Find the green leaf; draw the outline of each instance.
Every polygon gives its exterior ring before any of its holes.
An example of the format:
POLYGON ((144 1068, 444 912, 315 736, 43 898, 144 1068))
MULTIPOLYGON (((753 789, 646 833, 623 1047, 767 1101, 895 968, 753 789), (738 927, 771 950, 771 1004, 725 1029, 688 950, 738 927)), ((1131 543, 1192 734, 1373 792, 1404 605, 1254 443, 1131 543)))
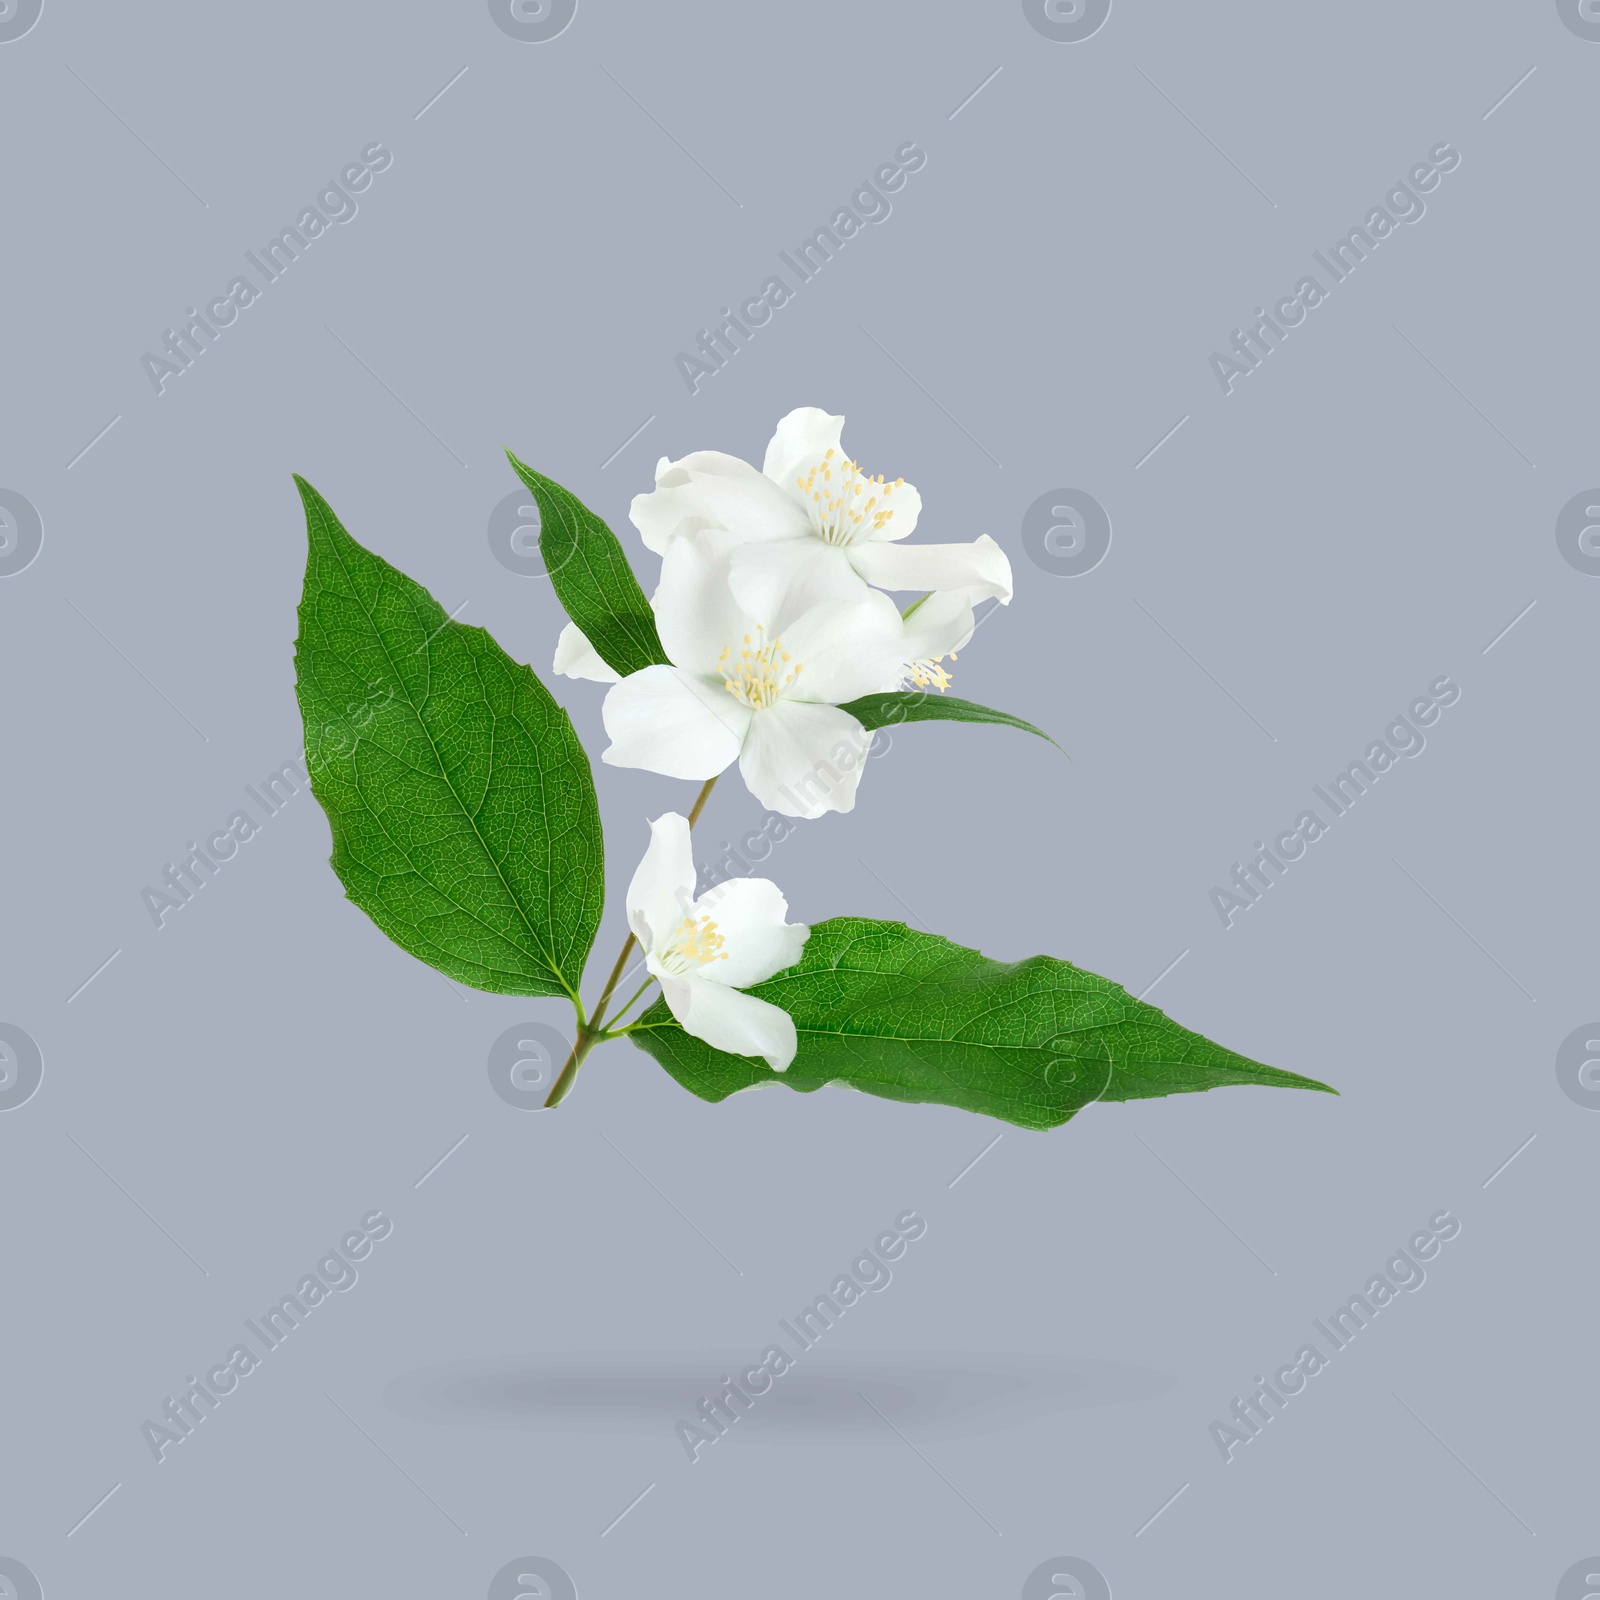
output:
POLYGON ((869 731, 906 722, 933 720, 997 724, 1029 732, 1062 749, 1054 740, 1033 725, 1015 716, 954 697, 914 690, 871 694, 839 707, 853 716, 869 731))
POLYGON ((536 500, 540 519, 540 550, 548 573, 567 614, 611 668, 624 677, 654 664, 670 664, 659 640, 653 611, 633 572, 622 547, 611 528, 567 490, 524 464, 508 450, 510 463, 536 500))
POLYGON ((309 549, 296 652, 297 684, 313 790, 328 816, 333 834, 332 864, 350 899, 404 950, 462 983, 493 992, 528 996, 572 994, 577 987, 603 908, 603 845, 597 803, 587 758, 564 712, 528 667, 513 662, 484 630, 454 623, 426 590, 351 538, 316 489, 296 477, 306 512, 309 549))
POLYGON ((951 1105, 1033 1129, 1054 1128, 1097 1099, 1122 1100, 1250 1083, 1336 1092, 1313 1080, 1256 1063, 1183 1028, 1114 983, 1047 956, 1007 964, 900 923, 842 917, 814 926, 799 964, 748 991, 791 1012, 800 1046, 787 1072, 775 1075, 761 1060, 722 1053, 682 1031, 659 998, 629 1036, 692 1093, 712 1102, 760 1082, 779 1082, 805 1093, 835 1082, 893 1100, 951 1105))

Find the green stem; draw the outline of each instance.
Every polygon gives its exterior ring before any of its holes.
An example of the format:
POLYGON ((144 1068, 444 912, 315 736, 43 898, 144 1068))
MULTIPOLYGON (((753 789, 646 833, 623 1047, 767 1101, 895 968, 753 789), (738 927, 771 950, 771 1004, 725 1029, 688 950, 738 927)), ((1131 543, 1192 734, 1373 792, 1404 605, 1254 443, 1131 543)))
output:
MULTIPOLYGON (((592 1014, 586 1021, 580 999, 574 994, 573 999, 579 1025, 575 1043, 545 1102, 546 1109, 558 1106, 568 1093, 584 1059, 595 1044, 608 1037, 621 1036, 607 1032, 605 1024, 607 1007, 623 977, 626 961, 638 942, 630 931, 592 1014)), ((687 822, 691 831, 698 820, 720 775, 714 775, 704 783, 688 815, 687 822)), ((621 1008, 619 1015, 624 1014, 637 998, 638 993, 621 1008)))
POLYGON ((645 982, 623 1005, 618 1008, 614 1016, 607 1025, 606 1031, 608 1036, 614 1036, 618 1030, 617 1025, 639 999, 656 981, 654 977, 648 977, 645 982))
POLYGON ((622 978, 626 961, 638 941, 631 931, 617 959, 594 1011, 593 1016, 585 1031, 597 1034, 604 1026, 606 1008, 622 978))
POLYGON ((691 830, 697 822, 720 775, 713 776, 705 782, 687 817, 687 825, 691 830))
POLYGON ((546 1110, 559 1105, 570 1089, 582 1061, 594 1044, 596 1036, 584 1028, 580 1028, 577 1040, 545 1103, 546 1110))
POLYGON ((606 1032, 605 1038, 612 1039, 626 1037, 637 1031, 647 1031, 664 1026, 675 1025, 669 1017, 668 1022, 647 1022, 641 1019, 636 1019, 625 1026, 611 1029, 606 1032))

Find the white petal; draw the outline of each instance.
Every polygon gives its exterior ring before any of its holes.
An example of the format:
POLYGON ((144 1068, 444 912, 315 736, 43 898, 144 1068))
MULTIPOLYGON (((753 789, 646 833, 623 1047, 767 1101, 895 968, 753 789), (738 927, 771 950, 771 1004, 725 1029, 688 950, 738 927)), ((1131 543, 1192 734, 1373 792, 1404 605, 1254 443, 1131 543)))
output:
POLYGON ((799 494, 787 494, 750 464, 720 452, 696 452, 677 461, 658 463, 656 489, 633 499, 629 515, 649 549, 663 555, 675 538, 710 527, 724 528, 746 541, 794 537, 810 528, 799 494))
POLYGON ((774 1071, 785 1071, 797 1051, 797 1035, 792 1017, 778 1006, 692 973, 679 981, 663 981, 663 992, 670 1010, 685 1031, 717 1049, 744 1056, 763 1056, 774 1071))
POLYGON ((630 928, 648 956, 666 944, 671 934, 691 911, 694 901, 696 878, 688 823, 682 815, 670 812, 652 822, 650 843, 628 887, 625 900, 630 928))
POLYGON ((553 673, 576 679, 608 683, 620 682, 620 675, 605 662, 576 624, 568 622, 560 633, 552 665, 553 673))
POLYGON ((986 570, 986 577, 1000 586, 1000 574, 1003 573, 1003 589, 995 596, 1004 604, 1009 604, 1013 594, 1011 570, 1009 559, 992 538, 988 534, 980 535, 974 543, 979 550, 985 553, 982 559, 986 563, 994 561, 994 571, 986 570), (989 555, 990 550, 996 555, 989 555))
POLYGON ((647 770, 682 779, 703 780, 721 772, 738 755, 753 713, 720 686, 673 667, 656 665, 631 675, 610 688, 602 707, 603 724, 613 742, 601 755, 606 764, 647 770))
POLYGON ((782 630, 782 647, 801 668, 786 698, 835 706, 881 688, 885 679, 906 661, 903 625, 898 611, 888 596, 867 589, 864 599, 853 602, 830 602, 812 608, 782 630))
POLYGON ((923 660, 937 661, 964 649, 974 630, 973 603, 966 591, 949 591, 931 594, 917 604, 903 622, 905 663, 923 660))
POLYGON ((781 891, 769 879, 733 878, 711 888, 692 908, 693 917, 710 916, 724 942, 722 953, 704 969, 704 976, 740 989, 763 981, 797 962, 811 930, 805 925, 787 925, 787 902, 781 891))
POLYGON ((893 590, 968 590, 974 599, 992 597, 1009 604, 1012 594, 1012 575, 1009 560, 999 546, 986 535, 971 543, 906 545, 878 540, 860 542, 848 548, 851 561, 858 574, 877 587, 893 590))
POLYGON ((773 631, 781 632, 795 617, 816 604, 828 601, 865 599, 870 592, 867 583, 855 573, 844 549, 830 545, 808 532, 803 538, 740 546, 731 552, 728 582, 743 611, 773 631))
POLYGON ((830 448, 842 456, 841 435, 845 419, 841 416, 832 416, 816 407, 801 407, 792 411, 780 420, 765 453, 763 468, 764 476, 793 495, 799 494, 794 482, 805 469, 819 462, 830 448))
POLYGON ((652 603, 662 645, 673 664, 706 677, 717 678, 724 647, 736 654, 745 634, 752 632, 755 624, 739 605, 729 586, 730 555, 738 547, 732 536, 723 530, 705 529, 674 539, 662 559, 661 579, 652 603))
POLYGON ((914 531, 919 520, 922 504, 920 493, 915 487, 903 481, 897 483, 892 480, 881 485, 868 481, 861 494, 854 497, 856 506, 870 518, 882 510, 891 513, 880 527, 874 527, 870 520, 864 524, 866 531, 859 537, 858 544, 902 540, 914 531), (866 513, 867 503, 876 499, 871 513, 866 513))
POLYGON ((740 759, 740 770, 751 793, 767 808, 788 816, 815 818, 829 811, 851 811, 870 737, 855 718, 835 707, 800 703, 787 699, 753 716, 740 759))

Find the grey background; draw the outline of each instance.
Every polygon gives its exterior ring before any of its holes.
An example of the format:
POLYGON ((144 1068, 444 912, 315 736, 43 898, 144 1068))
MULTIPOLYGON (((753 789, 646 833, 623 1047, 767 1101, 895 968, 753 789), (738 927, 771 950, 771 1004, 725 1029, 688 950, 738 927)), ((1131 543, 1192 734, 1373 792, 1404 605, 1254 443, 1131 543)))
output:
MULTIPOLYGON (((1541 0, 1505 7, 1118 4, 1092 39, 1050 42, 1019 7, 583 5, 559 39, 516 43, 481 5, 93 8, 49 0, 36 27, 0 50, 7 226, 0 483, 39 508, 44 550, 0 587, 5 713, 3 1003, 45 1054, 39 1093, 0 1120, 5 1295, 1 1547, 55 1594, 478 1594, 519 1554, 559 1561, 583 1594, 1013 1594, 1053 1554, 1093 1562, 1118 1596, 1553 1592, 1599 1538, 1588 1457, 1600 1415, 1581 1340, 1593 1321, 1592 1161, 1600 1120, 1558 1088, 1556 1048, 1594 1015, 1592 629, 1600 585, 1558 555, 1556 513, 1600 476, 1595 448, 1592 146, 1600 51, 1541 0), (799 403, 845 411, 852 454, 921 488, 927 540, 994 535, 1013 557, 1019 592, 962 653, 956 691, 1045 724, 1073 754, 995 729, 913 727, 867 773, 855 813, 805 826, 765 863, 800 917, 904 916, 1005 959, 1048 951, 1145 990, 1174 1017, 1260 1059, 1334 1082, 1343 1098, 1244 1090, 1092 1109, 1051 1135, 835 1091, 700 1104, 624 1044, 595 1056, 559 1114, 530 1116, 494 1094, 488 1048, 519 1022, 568 1026, 560 1006, 458 992, 392 947, 340 896, 323 816, 305 791, 158 933, 138 895, 301 746, 290 659, 305 545, 291 470, 321 488, 354 532, 545 674, 561 614, 546 579, 510 575, 487 547, 488 513, 513 487, 502 444, 565 482, 631 540, 625 510, 659 454, 719 447, 758 461, 775 418, 799 403), (754 1418, 689 1466, 669 1425, 908 1207, 930 1230, 818 1352, 813 1426, 754 1418), (590 1404, 557 1430, 460 1426, 404 1413, 384 1393, 422 1367, 580 1352, 642 1387, 639 1427, 590 1404), (1112 1359, 1165 1375, 1164 1393, 939 1428, 923 1394, 890 1430, 825 1403, 879 1382, 899 1351, 972 1375, 1112 1359), (1463 688, 1427 743, 1226 932, 1206 892, 1442 673, 1463 688), (138 1428, 373 1207, 395 1220, 353 1289, 315 1316, 159 1467, 138 1428), (1226 1467, 1206 1428, 1441 1207, 1464 1224, 1427 1276, 1226 1467), (1442 140, 1463 157, 1408 226, 1226 398, 1206 359, 1442 140), (375 139, 395 158, 339 226, 158 399, 138 360, 375 139), (742 354, 690 397, 672 359, 909 139, 928 164, 742 354), (1116 537, 1092 574, 1051 577, 1022 552, 1023 511, 1063 485, 1097 497, 1116 537)), ((601 769, 612 891, 590 993, 622 936, 615 905, 656 813, 692 798, 686 784, 601 769)), ((730 781, 701 824, 706 847, 758 824, 756 802, 730 781)), ((603 744, 595 686, 554 682, 593 755, 603 744)))

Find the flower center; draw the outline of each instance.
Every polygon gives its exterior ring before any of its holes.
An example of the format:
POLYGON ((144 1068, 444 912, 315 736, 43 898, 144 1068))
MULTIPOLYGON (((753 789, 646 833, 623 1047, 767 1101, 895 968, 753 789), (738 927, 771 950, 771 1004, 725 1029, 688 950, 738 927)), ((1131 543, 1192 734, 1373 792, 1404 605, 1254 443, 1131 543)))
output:
MULTIPOLYGON (((934 658, 924 658, 907 663, 905 668, 906 680, 911 687, 921 690, 933 689, 943 694, 954 680, 952 676, 941 664, 943 656, 934 658)), ((952 652, 950 659, 954 661, 958 658, 952 652)))
POLYGON ((805 500, 817 536, 831 545, 847 547, 866 534, 882 531, 894 514, 889 502, 893 492, 903 486, 903 477, 886 484, 881 473, 876 479, 862 474, 856 462, 836 459, 837 451, 831 448, 810 470, 795 480, 805 500))
POLYGON ((754 710, 769 709, 793 685, 803 669, 803 663, 791 661, 790 653, 783 650, 781 636, 766 642, 765 629, 758 627, 754 635, 744 635, 742 648, 737 656, 733 655, 731 646, 725 646, 717 664, 726 689, 744 704, 754 710))
POLYGON ((718 959, 728 959, 721 948, 725 941, 708 915, 697 920, 688 915, 674 931, 670 941, 658 958, 663 969, 671 975, 680 976, 718 959))

